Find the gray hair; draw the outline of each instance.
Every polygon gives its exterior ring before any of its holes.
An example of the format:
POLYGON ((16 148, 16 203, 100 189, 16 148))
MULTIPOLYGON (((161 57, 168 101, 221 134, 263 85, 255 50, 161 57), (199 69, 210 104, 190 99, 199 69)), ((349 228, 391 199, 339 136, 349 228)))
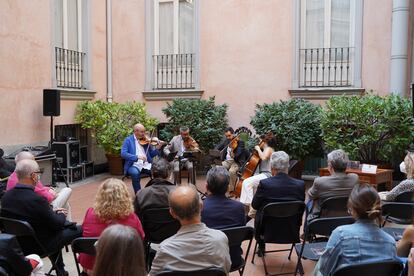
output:
POLYGON ((34 160, 35 158, 33 154, 27 151, 22 151, 16 155, 15 158, 15 163, 16 165, 19 161, 27 159, 34 160))
POLYGON ((185 126, 182 126, 179 128, 180 132, 188 132, 189 131, 189 127, 185 126))
POLYGON ((228 170, 222 166, 215 166, 209 170, 206 177, 207 185, 208 190, 214 195, 224 195, 227 191, 230 179, 230 176, 228 170))
POLYGON ((26 178, 30 178, 32 173, 39 171, 39 166, 37 162, 33 160, 28 159, 24 159, 24 160, 19 161, 16 166, 15 171, 19 180, 25 179, 26 178))
POLYGON ((169 205, 172 210, 177 216, 177 217, 182 220, 188 219, 192 219, 200 214, 200 198, 195 188, 191 186, 180 186, 177 187, 169 193, 169 205), (179 202, 174 199, 176 193, 181 191, 179 190, 185 190, 187 189, 191 190, 188 196, 184 202, 179 202))
POLYGON ((154 158, 152 164, 151 168, 151 172, 154 178, 159 178, 166 179, 169 177, 170 171, 170 164, 163 158, 154 158))
POLYGON ((279 151, 272 153, 270 160, 271 168, 280 171, 287 172, 289 168, 289 156, 286 152, 282 151, 279 151))
POLYGON ((349 160, 348 154, 343 150, 342 149, 338 149, 331 152, 327 155, 328 163, 329 164, 330 164, 334 171, 339 172, 343 172, 346 170, 349 160))

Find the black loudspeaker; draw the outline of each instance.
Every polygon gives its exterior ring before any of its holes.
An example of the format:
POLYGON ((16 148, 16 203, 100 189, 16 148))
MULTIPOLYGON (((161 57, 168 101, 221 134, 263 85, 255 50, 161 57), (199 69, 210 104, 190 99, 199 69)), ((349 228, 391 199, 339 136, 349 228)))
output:
POLYGON ((68 142, 53 142, 52 147, 52 151, 56 152, 57 161, 61 166, 63 168, 68 168, 77 166, 80 162, 80 150, 79 141, 70 141, 68 142))
POLYGON ((52 89, 44 89, 43 92, 43 116, 60 116, 60 90, 52 89))

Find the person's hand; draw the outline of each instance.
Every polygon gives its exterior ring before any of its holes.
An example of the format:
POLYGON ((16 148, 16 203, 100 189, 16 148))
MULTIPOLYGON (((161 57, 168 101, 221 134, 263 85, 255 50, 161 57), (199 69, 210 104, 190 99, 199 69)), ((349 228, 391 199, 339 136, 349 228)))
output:
POLYGON ((63 213, 66 217, 68 213, 67 209, 63 208, 56 208, 54 211, 58 214, 62 213, 62 215, 63 213))
POLYGON ((260 147, 257 145, 253 148, 257 151, 261 151, 260 147))
POLYGON ((146 162, 147 158, 145 155, 141 155, 140 154, 139 159, 143 160, 143 162, 146 162))

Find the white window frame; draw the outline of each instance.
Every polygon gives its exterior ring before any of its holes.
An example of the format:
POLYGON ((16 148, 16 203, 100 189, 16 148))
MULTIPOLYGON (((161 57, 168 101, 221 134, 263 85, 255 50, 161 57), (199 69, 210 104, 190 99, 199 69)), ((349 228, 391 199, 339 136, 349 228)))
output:
MULTIPOLYGON (((62 23, 63 31, 62 29, 63 35, 62 34, 63 47, 64 49, 68 49, 68 43, 69 38, 68 29, 68 0, 62 0, 62 23)), ((74 50, 80 52, 82 52, 83 49, 82 44, 82 19, 83 15, 82 10, 82 0, 76 0, 77 2, 77 41, 78 41, 77 45, 77 49, 69 49, 70 50, 74 50)))

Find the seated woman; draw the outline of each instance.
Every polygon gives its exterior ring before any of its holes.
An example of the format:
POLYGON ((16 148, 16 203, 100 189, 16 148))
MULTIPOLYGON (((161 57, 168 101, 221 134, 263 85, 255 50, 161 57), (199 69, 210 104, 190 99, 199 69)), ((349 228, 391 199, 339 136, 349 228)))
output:
POLYGON ((121 225, 113 225, 104 230, 97 244, 97 253, 95 267, 93 273, 94 276, 110 276, 114 275, 121 276, 142 276, 147 275, 145 267, 143 244, 136 231, 130 227, 121 225))
POLYGON ((414 247, 414 225, 410 225, 404 230, 403 235, 403 236, 397 245, 397 255, 400 257, 407 257, 409 254, 411 248, 414 247))
POLYGON ((401 182, 390 191, 388 192, 380 192, 380 196, 381 200, 388 201, 394 201, 398 195, 399 195, 405 192, 414 192, 414 152, 407 152, 407 154, 404 159, 405 168, 405 172, 407 176, 407 179, 401 182))
POLYGON ((315 268, 315 275, 331 275, 338 268, 343 265, 348 265, 373 260, 396 259, 396 248, 394 238, 380 229, 378 223, 381 218, 381 211, 380 200, 378 194, 374 188, 367 184, 355 185, 350 195, 348 203, 348 207, 352 215, 356 220, 355 224, 341 226, 335 229, 330 237, 325 250, 315 268))
MULTIPOLYGON (((113 224, 121 224, 129 226, 135 229, 141 238, 144 239, 144 234, 140 220, 134 212, 132 201, 128 190, 124 182, 118 179, 113 178, 109 178, 102 183, 98 190, 95 200, 94 208, 89 208, 86 213, 82 226, 83 230, 83 237, 99 237, 104 230, 109 226, 113 224)), ((79 261, 86 273, 90 274, 95 262, 95 257, 84 254, 80 254, 79 261)))

